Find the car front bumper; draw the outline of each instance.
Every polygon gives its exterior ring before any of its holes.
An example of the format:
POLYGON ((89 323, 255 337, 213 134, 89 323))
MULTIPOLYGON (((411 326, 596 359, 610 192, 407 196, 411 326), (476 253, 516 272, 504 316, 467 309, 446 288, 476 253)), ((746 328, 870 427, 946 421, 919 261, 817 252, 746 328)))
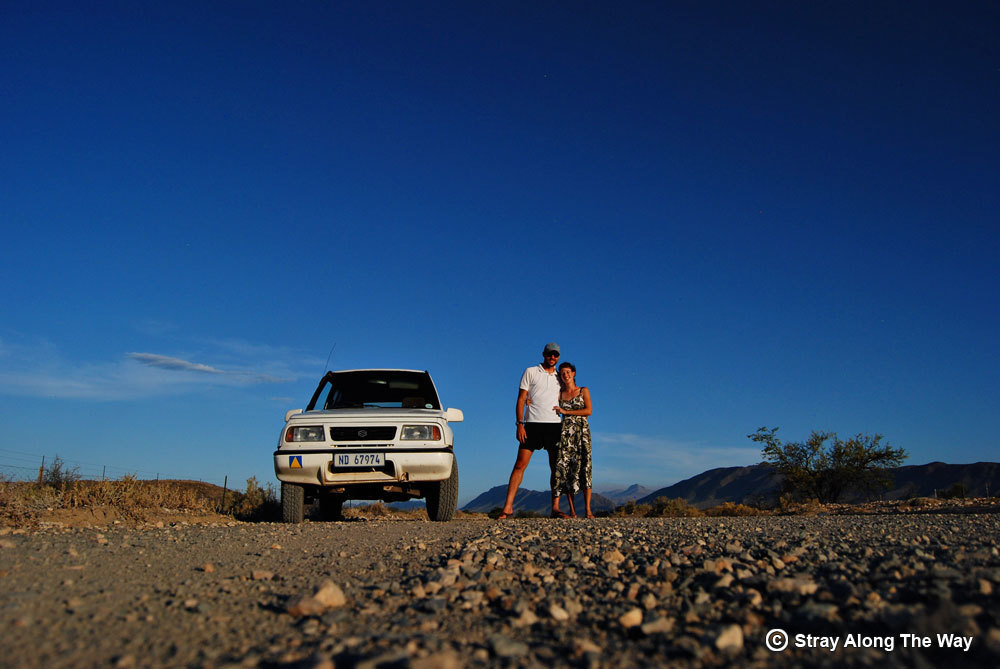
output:
POLYGON ((282 482, 329 487, 360 484, 403 482, 429 482, 445 480, 450 477, 455 458, 452 449, 431 450, 373 449, 350 449, 367 452, 384 453, 385 466, 377 468, 354 468, 340 469, 334 466, 334 454, 349 452, 342 448, 329 449, 284 449, 273 452, 276 477, 282 482))

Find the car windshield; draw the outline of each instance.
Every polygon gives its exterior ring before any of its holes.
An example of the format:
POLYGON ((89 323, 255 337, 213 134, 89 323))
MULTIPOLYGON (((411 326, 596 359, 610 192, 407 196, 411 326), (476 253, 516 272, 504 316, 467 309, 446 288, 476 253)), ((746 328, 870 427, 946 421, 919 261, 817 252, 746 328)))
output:
POLYGON ((307 411, 373 407, 402 408, 440 409, 439 399, 430 376, 425 372, 390 370, 363 370, 343 372, 330 372, 324 377, 307 407, 307 411))

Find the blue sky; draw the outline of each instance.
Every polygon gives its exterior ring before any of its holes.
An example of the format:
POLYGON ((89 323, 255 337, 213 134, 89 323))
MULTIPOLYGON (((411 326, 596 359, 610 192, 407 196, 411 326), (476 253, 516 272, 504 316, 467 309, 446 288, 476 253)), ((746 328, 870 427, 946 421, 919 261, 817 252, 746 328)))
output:
MULTIPOLYGON (((271 457, 285 410, 305 405, 334 346, 329 368, 400 367, 431 370, 446 405, 463 409, 467 420, 455 428, 463 502, 507 479, 515 454, 513 406, 520 374, 553 339, 593 394, 595 488, 667 485, 710 468, 757 463, 761 452, 745 436, 766 424, 788 440, 805 439, 811 430, 878 433, 910 452, 909 464, 997 460, 1000 195, 1000 11, 995 3, 664 3, 238 2, 147 3, 4 2, 0 30, 0 207, 5 240, 0 246, 0 469, 21 475, 56 453, 88 474, 137 472, 220 481, 273 480, 271 457)), ((524 485, 545 490, 548 464, 536 457, 524 485)))

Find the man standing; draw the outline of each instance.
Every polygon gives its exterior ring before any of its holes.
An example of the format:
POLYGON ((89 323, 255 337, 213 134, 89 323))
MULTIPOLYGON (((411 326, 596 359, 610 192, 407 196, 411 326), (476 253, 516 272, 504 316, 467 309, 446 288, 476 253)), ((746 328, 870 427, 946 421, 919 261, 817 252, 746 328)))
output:
POLYGON ((559 495, 555 488, 553 479, 557 455, 556 450, 561 434, 560 416, 552 408, 558 405, 560 388, 556 368, 560 355, 560 347, 555 343, 549 343, 544 347, 542 363, 526 369, 521 379, 516 405, 516 436, 519 446, 517 457, 509 481, 505 503, 499 518, 504 519, 513 516, 513 502, 524 473, 534 451, 544 449, 548 452, 550 468, 550 487, 552 491, 552 516, 563 518, 569 517, 559 510, 559 495))

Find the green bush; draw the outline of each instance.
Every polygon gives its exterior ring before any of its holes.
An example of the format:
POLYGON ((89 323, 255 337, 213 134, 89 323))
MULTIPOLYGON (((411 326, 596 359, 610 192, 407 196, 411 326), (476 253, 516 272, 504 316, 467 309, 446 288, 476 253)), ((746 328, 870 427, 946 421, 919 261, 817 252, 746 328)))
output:
POLYGON ((880 434, 871 435, 859 434, 843 442, 835 433, 814 431, 806 442, 782 442, 776 437, 777 428, 760 427, 756 433, 748 435, 751 440, 763 444, 764 460, 774 466, 783 479, 783 491, 799 500, 816 499, 821 503, 838 502, 848 491, 870 496, 891 487, 892 479, 889 470, 900 465, 907 456, 904 449, 891 447, 880 434))

